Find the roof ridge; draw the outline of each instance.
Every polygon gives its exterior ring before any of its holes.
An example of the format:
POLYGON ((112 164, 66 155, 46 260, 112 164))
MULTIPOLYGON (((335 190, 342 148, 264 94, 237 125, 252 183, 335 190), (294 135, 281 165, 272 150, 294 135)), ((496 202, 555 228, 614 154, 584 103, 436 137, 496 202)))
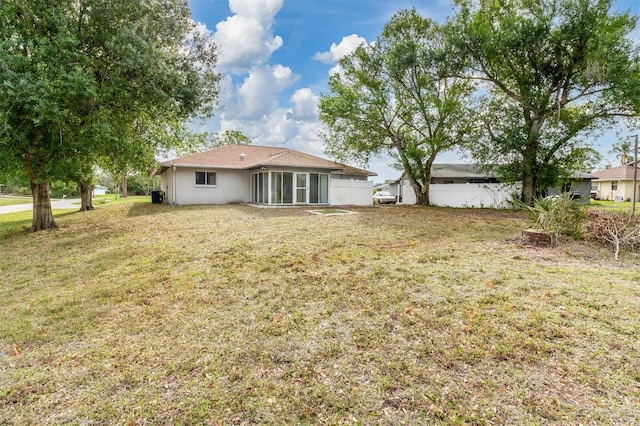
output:
POLYGON ((266 160, 263 161, 264 164, 269 163, 286 154, 289 153, 289 150, 282 150, 284 151, 273 153, 275 154, 269 154, 269 155, 266 160))

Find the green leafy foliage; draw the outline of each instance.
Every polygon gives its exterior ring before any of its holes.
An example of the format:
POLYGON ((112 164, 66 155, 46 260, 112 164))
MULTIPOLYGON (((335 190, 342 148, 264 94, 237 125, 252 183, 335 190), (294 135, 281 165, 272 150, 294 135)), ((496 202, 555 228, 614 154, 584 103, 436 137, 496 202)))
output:
POLYGON ((485 99, 480 104, 481 128, 478 133, 477 143, 473 146, 474 156, 484 163, 505 164, 506 178, 523 182, 522 200, 532 206, 534 197, 563 176, 585 168, 585 154, 592 154, 593 150, 587 151, 589 138, 597 130, 612 123, 614 117, 635 116, 640 109, 638 93, 640 89, 640 63, 637 45, 632 43, 630 36, 636 25, 636 18, 626 13, 611 13, 611 1, 560 0, 481 2, 458 0, 459 12, 447 25, 448 40, 466 77, 486 83, 485 99))
POLYGON ((634 149, 630 140, 625 140, 619 141, 613 144, 611 150, 608 152, 611 154, 615 154, 619 161, 621 166, 634 161, 633 155, 634 149))
POLYGON ((586 216, 586 205, 582 204, 579 200, 573 200, 569 194, 562 194, 536 199, 533 206, 529 206, 523 203, 520 203, 526 210, 537 227, 546 231, 550 231, 557 235, 566 235, 576 238, 581 235, 583 222, 586 216))
POLYGON ((329 93, 322 96, 320 102, 320 117, 328 126, 328 131, 323 135, 329 153, 343 161, 357 161, 366 164, 370 158, 381 153, 387 153, 395 159, 397 166, 410 180, 419 204, 429 204, 429 187, 431 166, 439 153, 463 145, 469 134, 473 117, 471 94, 473 87, 469 82, 451 76, 444 58, 447 51, 439 24, 422 17, 414 9, 400 11, 387 23, 375 43, 361 46, 353 53, 340 60, 340 71, 329 79, 329 93))
MULTIPOLYGON (((0 169, 21 169, 27 174, 34 190, 55 180, 86 182, 91 176, 95 165, 122 170, 147 166, 154 153, 169 138, 162 138, 173 123, 180 123, 192 116, 210 113, 217 96, 218 75, 214 70, 216 57, 214 45, 195 32, 186 0, 35 0, 31 1, 7 0, 0 4, 0 131, 0 169)), ((43 198, 42 211, 34 209, 34 230, 53 226, 53 220, 36 225, 36 215, 51 214, 46 190, 37 190, 43 198)))

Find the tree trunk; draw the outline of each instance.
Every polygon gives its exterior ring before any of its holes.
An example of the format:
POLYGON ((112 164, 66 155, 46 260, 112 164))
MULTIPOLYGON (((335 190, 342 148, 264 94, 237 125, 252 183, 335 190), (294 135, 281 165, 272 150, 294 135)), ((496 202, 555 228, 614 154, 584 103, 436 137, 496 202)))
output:
POLYGON ((38 183, 31 181, 30 183, 32 192, 33 204, 33 218, 31 231, 33 232, 55 228, 58 228, 53 218, 50 196, 49 195, 49 183, 38 183))
POLYGON ((536 154, 535 149, 525 148, 523 153, 522 174, 522 202, 529 206, 533 206, 536 192, 536 178, 534 170, 535 158, 536 154))
POLYGON ((426 192, 421 193, 417 195, 417 205, 426 206, 430 206, 429 191, 428 185, 426 188, 426 192))
POLYGON ((540 131, 544 122, 544 118, 537 116, 527 123, 529 123, 527 143, 523 150, 522 177, 522 202, 529 206, 533 206, 537 190, 537 186, 538 180, 536 174, 537 155, 539 146, 540 131))
POLYGON ((416 199, 416 205, 426 206, 430 206, 429 193, 429 185, 422 182, 418 182, 414 177, 407 173, 411 186, 414 191, 416 199))
POLYGON ((123 173, 122 186, 122 198, 127 198, 128 196, 128 178, 126 173, 123 173))
POLYGON ((79 211, 87 211, 95 209, 92 203, 92 199, 94 187, 91 183, 80 183, 79 186, 81 198, 81 207, 79 211))
POLYGON ((431 170, 437 154, 435 151, 431 156, 428 157, 424 164, 424 169, 423 171, 424 177, 422 182, 418 183, 416 179, 412 178, 412 185, 416 194, 416 200, 417 205, 426 206, 430 206, 430 192, 431 170))

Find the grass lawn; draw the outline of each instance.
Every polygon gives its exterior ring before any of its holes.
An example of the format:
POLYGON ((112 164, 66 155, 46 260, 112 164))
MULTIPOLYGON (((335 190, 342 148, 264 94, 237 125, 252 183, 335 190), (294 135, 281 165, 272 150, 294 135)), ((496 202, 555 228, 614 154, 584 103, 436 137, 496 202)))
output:
MULTIPOLYGON (((594 199, 590 200, 590 207, 597 208, 607 210, 614 210, 626 212, 630 212, 632 207, 630 202, 609 201, 605 200, 593 200, 594 199)), ((640 205, 637 201, 636 206, 636 212, 640 212, 640 205)))
POLYGON ((0 196, 0 207, 5 206, 21 204, 31 203, 33 198, 29 197, 10 197, 0 196))
POLYGON ((260 209, 242 205, 174 207, 147 203, 123 202, 101 206, 96 211, 58 216, 59 229, 32 234, 15 230, 0 235, 0 424, 238 424, 442 424, 559 424, 636 424, 640 416, 640 257, 628 253, 614 262, 612 252, 569 240, 552 249, 521 246, 518 235, 529 224, 523 215, 510 212, 396 206, 392 208, 350 208, 351 215, 313 215, 301 209, 260 209))
MULTIPOLYGON (((0 215, 0 247, 4 247, 4 239, 10 235, 16 235, 23 234, 31 229, 32 224, 33 214, 31 210, 14 213, 9 213, 0 215)), ((57 222, 60 217, 76 212, 78 210, 57 209, 52 210, 55 221, 57 222)), ((0 265, 2 264, 2 257, 4 256, 0 254, 0 265)), ((0 267, 0 273, 3 271, 1 265, 0 267)))

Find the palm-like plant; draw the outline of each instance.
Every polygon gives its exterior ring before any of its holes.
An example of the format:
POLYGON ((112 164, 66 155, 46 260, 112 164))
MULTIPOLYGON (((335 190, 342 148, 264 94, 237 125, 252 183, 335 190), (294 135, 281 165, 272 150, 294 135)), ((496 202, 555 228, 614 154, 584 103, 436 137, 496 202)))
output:
POLYGON ((620 161, 621 165, 624 165, 635 160, 631 154, 633 149, 630 140, 620 141, 613 144, 611 150, 608 152, 611 154, 615 154, 620 161))

